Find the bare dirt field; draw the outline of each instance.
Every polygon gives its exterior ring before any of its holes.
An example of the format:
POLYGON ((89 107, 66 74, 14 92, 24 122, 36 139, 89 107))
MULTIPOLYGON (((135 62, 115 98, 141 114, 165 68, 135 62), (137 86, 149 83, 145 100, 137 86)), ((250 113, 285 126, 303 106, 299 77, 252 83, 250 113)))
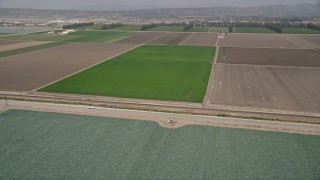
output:
POLYGON ((179 45, 183 45, 200 46, 215 46, 216 44, 217 39, 218 35, 217 33, 194 33, 192 34, 179 43, 179 45))
POLYGON ((219 43, 218 43, 220 47, 235 47, 254 48, 288 48, 297 49, 301 48, 300 46, 288 41, 280 35, 276 34, 229 34, 223 38, 219 39, 219 43))
POLYGON ((257 108, 285 110, 316 113, 320 113, 320 98, 319 94, 320 90, 320 67, 292 67, 278 66, 250 65, 228 64, 217 64, 214 78, 212 80, 213 86, 207 98, 209 98, 211 104, 231 106, 236 106, 257 108))
POLYGON ((320 45, 320 35, 301 35, 299 36, 302 40, 303 39, 318 45, 319 47, 320 45))
POLYGON ((70 43, 72 44, 63 45, 37 51, 30 52, 15 56, 8 57, 0 59, 0 89, 7 90, 30 91, 67 76, 77 72, 83 69, 96 64, 138 46, 139 45, 133 44, 116 43, 106 44, 84 43, 70 43))
POLYGON ((0 48, 3 46, 17 43, 20 43, 22 41, 14 41, 4 40, 0 40, 0 48))
POLYGON ((146 43, 153 40, 154 39, 163 35, 167 33, 164 32, 137 32, 137 33, 128 38, 117 42, 118 43, 126 43, 141 44, 146 43))
POLYGON ((320 50, 304 49, 280 49, 258 48, 234 48, 231 47, 227 48, 220 48, 218 56, 218 63, 239 64, 264 65, 290 66, 316 67, 320 67, 320 50))
POLYGON ((42 41, 29 41, 27 42, 23 42, 13 43, 5 45, 1 45, 0 48, 0 52, 1 52, 17 49, 29 47, 34 46, 41 45, 49 43, 50 42, 42 41))
POLYGON ((177 45, 185 39, 189 37, 192 34, 188 33, 168 33, 168 35, 163 36, 148 43, 149 44, 158 44, 173 45, 177 45))
POLYGON ((308 49, 313 49, 320 48, 320 35, 293 35, 289 34, 291 35, 281 35, 281 37, 294 44, 301 48, 308 49))

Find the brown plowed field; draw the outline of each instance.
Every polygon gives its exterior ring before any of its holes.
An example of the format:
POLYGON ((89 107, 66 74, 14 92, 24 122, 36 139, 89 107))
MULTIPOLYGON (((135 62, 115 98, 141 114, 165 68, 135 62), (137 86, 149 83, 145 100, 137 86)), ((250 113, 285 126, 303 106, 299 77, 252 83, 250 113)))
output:
POLYGON ((21 42, 9 44, 0 46, 0 52, 2 52, 12 50, 23 48, 34 46, 36 46, 46 44, 50 42, 42 41, 29 41, 27 42, 21 42))
POLYGON ((189 36, 192 34, 189 33, 168 33, 168 35, 163 36, 148 43, 146 44, 156 44, 173 45, 177 45, 189 36))
POLYGON ((306 49, 313 49, 320 48, 320 35, 281 35, 281 37, 294 44, 301 48, 306 49))
POLYGON ((217 33, 194 33, 192 34, 179 43, 179 45, 183 45, 200 46, 215 46, 216 44, 217 39, 218 35, 217 33))
POLYGON ((222 63, 235 64, 241 64, 264 65, 290 66, 318 67, 320 67, 320 50, 302 49, 275 49, 253 48, 220 48, 218 56, 218 62, 222 63))
POLYGON ((300 35, 299 37, 303 39, 311 42, 315 44, 320 45, 320 35, 300 35))
POLYGON ((155 39, 167 33, 163 32, 139 32, 137 33, 132 36, 128 38, 117 42, 118 43, 126 43, 141 44, 146 43, 155 39))
POLYGON ((219 46, 222 47, 235 47, 254 48, 291 48, 295 49, 302 48, 297 45, 281 37, 281 35, 273 34, 228 34, 228 35, 221 39, 219 39, 219 46))
POLYGON ((230 106, 253 107, 263 108, 266 109, 287 110, 318 113, 320 112, 320 98, 319 94, 320 90, 320 68, 316 67, 296 67, 252 65, 226 64, 217 64, 214 78, 212 79, 213 83, 213 87, 209 96, 210 103, 214 104, 230 106))
POLYGON ((3 58, 0 61, 0 90, 10 90, 27 91, 36 89, 54 81, 58 80, 66 76, 70 75, 90 66, 94 65, 105 60, 138 46, 134 44, 115 43, 109 44, 83 43, 73 43, 69 44, 27 53, 20 55, 3 58))
POLYGON ((22 41, 14 41, 4 40, 0 40, 0 47, 3 46, 17 43, 20 43, 22 41))

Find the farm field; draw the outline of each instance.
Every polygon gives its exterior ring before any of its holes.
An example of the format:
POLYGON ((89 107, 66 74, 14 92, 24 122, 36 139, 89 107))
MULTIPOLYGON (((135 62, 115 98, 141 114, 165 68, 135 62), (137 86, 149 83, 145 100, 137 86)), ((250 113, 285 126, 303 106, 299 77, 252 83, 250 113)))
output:
POLYGON ((232 32, 233 33, 277 33, 267 28, 263 27, 233 27, 232 32))
POLYGON ((320 35, 301 35, 295 34, 297 35, 289 34, 282 34, 281 37, 282 38, 291 43, 294 44, 303 49, 315 49, 320 48, 320 41, 316 41, 319 40, 320 40, 320 35))
POLYGON ((320 67, 320 51, 316 50, 308 49, 273 49, 265 48, 267 49, 261 48, 220 48, 218 56, 218 63, 237 64, 265 65, 288 66, 293 66, 314 67, 320 67))
POLYGON ((114 42, 125 39, 131 36, 131 33, 129 32, 121 32, 103 31, 79 31, 69 34, 73 36, 77 36, 80 38, 76 38, 68 40, 66 41, 73 42, 89 42, 108 43, 114 42))
POLYGON ((208 26, 203 26, 201 27, 192 27, 192 28, 187 31, 189 32, 210 32, 208 31, 212 28, 208 26))
POLYGON ((27 111, 11 110, 0 114, 0 179, 20 178, 29 179, 49 179, 53 178, 64 179, 144 179, 261 179, 317 179, 320 175, 320 145, 319 136, 291 134, 204 126, 191 125, 176 129, 166 129, 153 122, 110 118, 27 111))
POLYGON ((143 26, 140 25, 124 25, 124 26, 113 28, 108 30, 113 30, 128 31, 141 31, 141 27, 143 26))
POLYGON ((42 30, 25 29, 14 29, 0 28, 0 34, 17 34, 28 33, 32 33, 37 32, 42 30))
POLYGON ((30 47, 35 46, 37 46, 49 43, 50 42, 40 41, 31 41, 23 42, 13 41, 15 42, 10 44, 8 43, 5 45, 0 45, 0 53, 6 51, 8 51, 18 49, 30 47))
POLYGON ((54 41, 75 42, 89 42, 108 43, 118 41, 130 37, 131 33, 129 32, 122 32, 102 31, 79 31, 65 35, 49 34, 35 33, 37 34, 27 34, 23 35, 11 36, 0 37, 0 39, 14 40, 37 41, 54 41))
MULTIPOLYGON (((65 44, 64 42, 55 42, 51 43, 35 41, 29 41, 30 44, 27 43, 29 42, 24 42, 28 45, 35 45, 29 47, 21 48, 21 44, 17 46, 13 45, 12 50, 11 50, 0 52, 0 58, 16 55, 33 51, 35 51, 48 48, 65 44), (41 45, 36 45, 36 44, 40 44, 41 45), (20 49, 15 49, 18 48, 20 49)), ((0 48, 1 50, 1 46, 0 48)), ((0 60, 1 62, 1 58, 0 60)))
POLYGON ((183 32, 184 26, 159 26, 145 30, 148 31, 163 31, 178 32, 183 32))
MULTIPOLYGON (((314 49, 317 45, 313 42, 311 40, 303 39, 306 37, 302 35, 293 35, 271 34, 228 34, 226 37, 219 40, 219 46, 222 47, 232 47, 255 48, 276 48, 299 49, 303 49, 307 48, 314 49)), ((307 35, 305 36, 311 36, 306 38, 315 38, 319 39, 317 35, 307 35)), ((320 42, 319 45, 320 47, 320 42)))
POLYGON ((303 28, 283 28, 282 31, 283 34, 320 34, 320 31, 311 29, 303 28))
POLYGON ((132 34, 132 36, 126 39, 118 41, 118 43, 126 43, 141 44, 146 43, 152 41, 152 40, 164 35, 168 33, 165 32, 139 32, 132 34))
POLYGON ((117 44, 118 43, 110 44, 84 43, 70 43, 40 50, 25 53, 0 59, 0 90, 30 91, 62 78, 85 68, 105 60, 137 46, 133 44, 123 44, 125 43, 117 44))
POLYGON ((210 101, 213 104, 247 107, 258 108, 266 108, 280 110, 286 110, 304 112, 320 113, 320 98, 318 95, 320 91, 320 67, 298 67, 255 65, 228 64, 220 63, 217 66, 213 81, 214 83, 212 91, 210 101))
POLYGON ((16 41, 4 40, 0 40, 0 47, 7 45, 9 45, 19 43, 22 41, 16 41))
POLYGON ((147 43, 148 44, 152 44, 169 45, 178 45, 178 44, 192 34, 188 33, 169 33, 166 35, 162 36, 159 38, 147 43))
POLYGON ((194 102, 202 102, 207 86, 211 69, 211 63, 214 57, 215 49, 211 47, 168 46, 158 45, 149 45, 140 47, 89 69, 39 90, 45 92, 76 94, 96 95, 133 98, 163 100, 194 102))
POLYGON ((183 45, 198 46, 215 46, 217 41, 218 35, 217 33, 194 33, 192 34, 191 34, 183 40, 179 42, 179 45, 183 45))

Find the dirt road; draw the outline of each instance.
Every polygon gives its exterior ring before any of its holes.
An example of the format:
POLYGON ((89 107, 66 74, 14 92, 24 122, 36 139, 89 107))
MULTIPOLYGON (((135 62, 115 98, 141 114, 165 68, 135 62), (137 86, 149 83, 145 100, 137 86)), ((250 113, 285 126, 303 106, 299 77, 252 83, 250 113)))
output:
POLYGON ((145 120, 158 122, 162 126, 169 128, 178 128, 187 125, 204 125, 225 127, 236 128, 251 129, 269 131, 287 132, 291 133, 308 134, 320 135, 320 125, 297 123, 280 122, 272 121, 266 121, 252 120, 237 118, 219 117, 209 116, 191 115, 170 113, 156 112, 145 111, 131 110, 117 109, 96 107, 95 109, 90 109, 86 106, 72 105, 57 104, 21 101, 9 100, 6 108, 4 100, 0 100, 0 109, 20 109, 38 111, 54 112, 63 113, 76 114, 97 116, 108 117, 123 118, 139 120, 145 120), (166 122, 172 118, 177 123, 174 125, 170 125, 166 122))

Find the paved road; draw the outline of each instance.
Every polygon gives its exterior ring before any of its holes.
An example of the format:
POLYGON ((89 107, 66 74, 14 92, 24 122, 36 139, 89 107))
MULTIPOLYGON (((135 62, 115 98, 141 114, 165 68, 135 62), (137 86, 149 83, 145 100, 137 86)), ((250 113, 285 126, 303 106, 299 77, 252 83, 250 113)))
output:
POLYGON ((7 109, 21 109, 39 111, 55 112, 75 114, 109 117, 122 118, 154 121, 165 127, 172 128, 177 128, 182 126, 191 124, 216 126, 236 128, 253 129, 269 131, 274 131, 294 133, 305 134, 309 134, 320 135, 320 125, 297 123, 283 122, 271 121, 253 120, 237 118, 220 117, 208 116, 194 115, 180 114, 157 112, 131 110, 117 109, 96 107, 95 109, 89 109, 88 106, 73 105, 57 104, 21 101, 16 101, 12 100, 8 101, 8 105, 6 108, 4 100, 0 100, 0 111, 7 109), (174 126, 168 125, 167 120, 173 119, 177 122, 174 126))

